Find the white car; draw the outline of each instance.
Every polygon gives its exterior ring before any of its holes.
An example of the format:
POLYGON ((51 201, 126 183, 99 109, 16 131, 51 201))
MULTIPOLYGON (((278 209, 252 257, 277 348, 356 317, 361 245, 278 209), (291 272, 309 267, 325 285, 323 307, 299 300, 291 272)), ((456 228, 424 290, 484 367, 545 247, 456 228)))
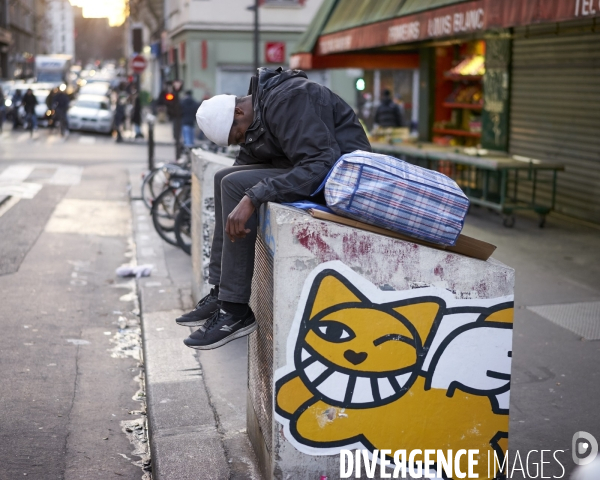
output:
POLYGON ((111 86, 109 82, 102 81, 100 82, 91 82, 84 85, 79 89, 79 95, 97 95, 108 96, 110 92, 111 86))
POLYGON ((80 95, 75 102, 72 103, 68 111, 68 122, 70 130, 85 130, 103 133, 109 133, 112 131, 113 119, 114 114, 110 107, 110 101, 108 97, 97 95, 80 95))
POLYGON ((35 90, 34 93, 38 102, 35 108, 35 112, 39 122, 40 121, 45 125, 47 123, 50 113, 46 103, 47 98, 50 93, 50 90, 35 90))

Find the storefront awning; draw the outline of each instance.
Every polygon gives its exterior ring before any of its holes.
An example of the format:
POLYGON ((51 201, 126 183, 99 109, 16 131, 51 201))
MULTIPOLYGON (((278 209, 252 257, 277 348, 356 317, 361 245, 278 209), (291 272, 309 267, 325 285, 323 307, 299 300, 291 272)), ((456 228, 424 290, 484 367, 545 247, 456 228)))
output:
POLYGON ((298 68, 303 65, 327 64, 325 57, 403 44, 420 42, 425 40, 451 38, 495 28, 504 28, 548 22, 557 22, 582 18, 600 17, 600 11, 591 0, 553 0, 525 2, 521 0, 404 0, 325 0, 291 59, 291 68, 298 68))

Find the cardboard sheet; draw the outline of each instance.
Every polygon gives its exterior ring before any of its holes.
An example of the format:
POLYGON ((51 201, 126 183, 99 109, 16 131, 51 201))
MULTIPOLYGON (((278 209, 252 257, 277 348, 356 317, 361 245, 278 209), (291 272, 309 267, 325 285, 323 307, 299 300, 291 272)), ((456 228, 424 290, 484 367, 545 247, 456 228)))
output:
POLYGON ((432 243, 385 229, 364 223, 348 218, 313 209, 307 211, 315 218, 326 220, 360 229, 403 240, 440 250, 444 250, 482 260, 487 260, 495 250, 496 246, 480 240, 460 234, 454 246, 446 246, 432 243))

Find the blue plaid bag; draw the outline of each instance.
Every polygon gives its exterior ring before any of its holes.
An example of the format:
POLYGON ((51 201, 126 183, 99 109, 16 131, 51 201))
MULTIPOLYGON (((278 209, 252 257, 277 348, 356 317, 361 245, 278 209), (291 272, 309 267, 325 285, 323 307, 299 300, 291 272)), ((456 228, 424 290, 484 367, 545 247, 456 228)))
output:
POLYGON ((414 165, 390 156, 361 151, 356 151, 342 156, 336 163, 319 189, 323 188, 327 205, 337 214, 380 227, 442 245, 454 245, 463 227, 466 214, 469 207, 469 201, 458 185, 451 179, 443 174, 414 165))

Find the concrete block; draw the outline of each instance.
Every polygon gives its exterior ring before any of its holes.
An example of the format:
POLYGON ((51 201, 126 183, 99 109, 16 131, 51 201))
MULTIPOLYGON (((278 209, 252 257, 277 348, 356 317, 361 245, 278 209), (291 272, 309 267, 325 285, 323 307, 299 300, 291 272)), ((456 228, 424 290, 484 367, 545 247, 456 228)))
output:
POLYGON ((219 170, 233 165, 233 159, 197 149, 192 154, 192 236, 194 240, 192 244, 192 264, 193 268, 192 291, 193 300, 197 301, 208 293, 208 286, 207 282, 211 243, 214 230, 214 175, 219 170))
MULTIPOLYGON (((260 326, 249 338, 248 433, 266 478, 316 479, 323 475, 338 479, 340 449, 391 450, 439 449, 443 450, 478 449, 478 478, 487 478, 487 456, 495 454, 501 459, 507 447, 509 394, 511 366, 514 270, 492 258, 483 261, 316 219, 302 211, 275 204, 261 207, 259 238, 251 304, 260 326)), ((466 456, 459 461, 466 472, 466 456)))

